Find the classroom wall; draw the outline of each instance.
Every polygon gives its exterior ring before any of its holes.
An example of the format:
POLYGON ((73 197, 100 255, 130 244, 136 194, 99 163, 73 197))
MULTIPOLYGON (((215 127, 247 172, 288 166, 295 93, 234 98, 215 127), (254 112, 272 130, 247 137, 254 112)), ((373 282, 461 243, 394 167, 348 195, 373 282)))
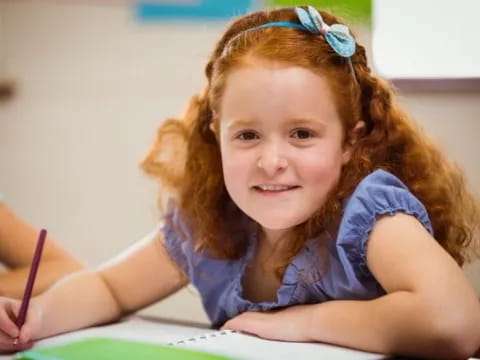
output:
MULTIPOLYGON (((138 163, 152 141, 157 126, 164 119, 180 113, 190 94, 200 89, 203 83, 203 66, 207 56, 224 25, 220 23, 195 23, 143 24, 136 21, 130 8, 123 2, 82 1, 0 0, 0 76, 16 79, 19 93, 13 100, 0 105, 0 188, 9 204, 29 221, 48 230, 63 244, 89 266, 96 266, 148 233, 156 226, 155 184, 140 172, 138 163)), ((405 93, 401 100, 423 126, 435 136, 449 154, 465 168, 476 192, 480 194, 480 166, 476 157, 480 149, 476 136, 480 133, 480 93, 405 93)), ((198 297, 193 289, 187 289, 147 311, 151 315, 206 322, 198 297)), ((468 269, 468 275, 480 294, 480 266, 468 269)), ((364 42, 371 43, 368 29, 358 29, 364 42)))

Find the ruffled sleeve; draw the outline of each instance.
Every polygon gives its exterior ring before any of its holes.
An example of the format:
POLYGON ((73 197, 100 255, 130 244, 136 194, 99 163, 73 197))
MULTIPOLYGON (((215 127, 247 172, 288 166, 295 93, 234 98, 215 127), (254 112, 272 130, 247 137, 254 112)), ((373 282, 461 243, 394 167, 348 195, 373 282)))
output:
POLYGON ((346 203, 337 239, 337 249, 340 260, 347 271, 354 274, 358 280, 373 278, 367 266, 366 259, 367 248, 369 236, 378 218, 384 215, 393 215, 399 212, 414 216, 426 229, 429 233, 433 234, 431 223, 427 212, 424 206, 396 176, 383 170, 376 170, 362 180, 346 203))
POLYGON ((184 220, 181 218, 181 214, 176 206, 170 204, 169 209, 165 217, 165 221, 161 229, 164 236, 164 246, 172 260, 187 274, 189 273, 193 249, 191 236, 191 232, 184 220))

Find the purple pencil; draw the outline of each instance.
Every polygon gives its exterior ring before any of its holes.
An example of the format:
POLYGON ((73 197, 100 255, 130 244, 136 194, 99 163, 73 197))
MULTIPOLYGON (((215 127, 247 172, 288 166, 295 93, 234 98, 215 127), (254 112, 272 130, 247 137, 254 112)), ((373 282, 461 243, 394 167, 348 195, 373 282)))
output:
POLYGON ((29 275, 25 289, 16 323, 18 329, 21 329, 25 321, 31 296, 33 289, 36 276, 40 262, 41 257, 47 233, 46 229, 42 229, 40 232, 29 273, 29 275))

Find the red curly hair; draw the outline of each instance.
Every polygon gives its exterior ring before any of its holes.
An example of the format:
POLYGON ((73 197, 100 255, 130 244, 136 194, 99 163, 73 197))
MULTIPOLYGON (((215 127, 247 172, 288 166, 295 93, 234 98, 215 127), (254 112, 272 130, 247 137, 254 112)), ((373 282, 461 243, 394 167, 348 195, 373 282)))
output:
MULTIPOLYGON (((180 119, 169 119, 161 124, 153 145, 141 164, 144 171, 160 182, 160 200, 175 197, 176 205, 193 231, 196 249, 206 249, 215 256, 225 259, 239 258, 246 249, 249 229, 243 228, 245 216, 233 202, 226 190, 223 178, 219 145, 210 124, 218 128, 218 109, 229 73, 236 67, 248 65, 249 59, 255 58, 302 66, 326 78, 331 88, 344 129, 344 141, 351 141, 350 135, 357 121, 365 121, 366 130, 355 142, 352 159, 343 167, 339 182, 321 209, 306 222, 296 227, 294 240, 285 249, 283 260, 278 266, 277 275, 281 273, 310 237, 326 232, 329 225, 341 217, 343 200, 347 198, 363 178, 376 169, 385 169, 400 178, 426 207, 433 225, 435 238, 460 266, 476 252, 480 219, 478 203, 468 190, 461 170, 446 158, 439 150, 399 107, 390 84, 374 76, 368 66, 364 47, 357 44, 357 50, 351 59, 357 83, 346 60, 335 53, 322 37, 289 28, 273 27, 244 31, 265 23, 278 21, 299 22, 293 8, 284 8, 268 11, 256 12, 239 18, 232 23, 217 44, 206 66, 207 83, 204 91, 191 99, 185 114, 180 119)), ((326 24, 341 23, 336 17, 320 10, 326 24)))

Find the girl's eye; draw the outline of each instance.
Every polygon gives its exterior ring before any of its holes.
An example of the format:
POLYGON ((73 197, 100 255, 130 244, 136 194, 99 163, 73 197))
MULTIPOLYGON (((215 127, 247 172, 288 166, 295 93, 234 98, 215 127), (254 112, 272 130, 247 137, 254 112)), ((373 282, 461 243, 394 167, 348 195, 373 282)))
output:
POLYGON ((245 131, 236 136, 238 137, 237 138, 244 141, 248 141, 257 139, 258 137, 256 133, 252 131, 245 131))
POLYGON ((299 139, 307 139, 312 137, 313 135, 314 134, 310 131, 305 129, 297 129, 292 133, 292 137, 299 139))

